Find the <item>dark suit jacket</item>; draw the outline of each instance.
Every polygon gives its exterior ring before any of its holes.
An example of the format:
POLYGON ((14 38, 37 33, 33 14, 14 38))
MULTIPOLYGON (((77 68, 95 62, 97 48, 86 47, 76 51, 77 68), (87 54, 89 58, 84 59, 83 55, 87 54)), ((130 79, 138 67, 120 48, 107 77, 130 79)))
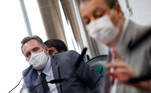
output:
MULTIPOLYGON (((101 82, 101 75, 97 72, 92 71, 87 64, 84 63, 86 62, 81 62, 81 63, 78 69, 74 75, 73 77, 68 80, 64 82, 60 85, 57 84, 58 88, 57 86, 58 93, 92 93, 92 91, 96 93, 100 93, 99 90, 99 86, 101 85, 100 80, 101 82)), ((67 52, 61 53, 54 55, 51 56, 51 62, 54 78, 54 79, 65 78, 69 78, 73 72, 75 67, 76 61, 79 56, 79 54, 74 51, 69 51, 67 52)), ((23 89, 28 89, 29 93, 43 93, 43 90, 40 84, 37 88, 34 87, 41 83, 40 79, 36 70, 33 69, 32 66, 30 66, 23 72, 24 84, 22 89, 21 90, 22 93, 23 89)))

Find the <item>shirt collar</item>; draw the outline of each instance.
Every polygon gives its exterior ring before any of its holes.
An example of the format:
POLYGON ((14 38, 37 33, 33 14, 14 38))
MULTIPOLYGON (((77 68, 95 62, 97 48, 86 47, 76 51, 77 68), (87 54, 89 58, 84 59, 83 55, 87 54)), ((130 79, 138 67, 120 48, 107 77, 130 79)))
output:
POLYGON ((125 19, 125 20, 122 33, 121 37, 122 37, 124 32, 125 32, 129 22, 129 19, 125 19))
POLYGON ((129 19, 125 19, 125 21, 123 27, 122 32, 120 36, 119 40, 117 44, 117 47, 120 46, 120 43, 123 37, 128 25, 129 21, 129 19))
MULTIPOLYGON (((52 68, 50 60, 51 62, 51 58, 49 57, 48 61, 43 71, 41 72, 43 73, 47 76, 50 76, 51 74, 51 70, 49 69, 53 69, 52 68)), ((40 74, 42 73, 38 71, 39 76, 40 74)))

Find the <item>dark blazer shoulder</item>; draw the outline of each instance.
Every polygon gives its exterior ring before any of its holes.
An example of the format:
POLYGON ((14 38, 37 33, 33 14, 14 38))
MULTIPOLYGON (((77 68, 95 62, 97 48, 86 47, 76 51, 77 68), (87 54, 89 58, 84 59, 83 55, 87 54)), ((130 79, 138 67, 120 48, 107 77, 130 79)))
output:
POLYGON ((59 53, 55 55, 52 56, 52 58, 58 60, 63 60, 61 62, 68 60, 71 60, 72 58, 72 62, 73 61, 79 57, 81 55, 76 52, 77 51, 69 50, 71 51, 62 52, 64 53, 59 53))
POLYGON ((72 56, 79 55, 79 53, 75 52, 77 51, 72 50, 68 51, 61 53, 56 54, 59 56, 64 55, 68 55, 72 56))
POLYGON ((33 69, 31 65, 28 67, 22 72, 24 77, 33 69))

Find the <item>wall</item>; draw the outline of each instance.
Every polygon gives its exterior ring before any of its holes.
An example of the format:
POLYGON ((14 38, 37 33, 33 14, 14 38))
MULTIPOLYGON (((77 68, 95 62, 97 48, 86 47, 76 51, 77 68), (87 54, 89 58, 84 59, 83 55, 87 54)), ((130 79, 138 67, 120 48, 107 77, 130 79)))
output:
POLYGON ((126 9, 126 6, 125 1, 127 0, 119 0, 120 4, 121 4, 122 10, 123 10, 126 17, 131 19, 137 23, 139 24, 146 25, 151 25, 151 17, 150 19, 151 15, 151 11, 150 13, 151 9, 151 0, 128 0, 129 2, 129 4, 132 10, 133 14, 134 15, 130 16, 129 15, 128 9, 126 9))

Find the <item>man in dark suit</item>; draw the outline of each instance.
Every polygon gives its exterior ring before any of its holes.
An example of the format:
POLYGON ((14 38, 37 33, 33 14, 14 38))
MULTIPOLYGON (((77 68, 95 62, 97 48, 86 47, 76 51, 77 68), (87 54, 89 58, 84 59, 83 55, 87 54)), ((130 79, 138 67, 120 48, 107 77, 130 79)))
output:
POLYGON ((28 37, 25 37, 22 41, 22 46, 21 48, 24 55, 31 66, 26 69, 23 73, 24 84, 21 90, 21 93, 25 90, 26 90, 30 93, 92 93, 94 92, 99 93, 99 88, 101 79, 101 75, 98 73, 91 70, 90 69, 84 62, 81 62, 79 66, 75 72, 75 65, 76 65, 79 54, 74 51, 69 51, 50 56, 49 55, 48 51, 42 41, 38 36, 32 36, 28 37), (66 79, 65 81, 55 84, 48 83, 46 82, 50 81, 56 79, 66 79))

